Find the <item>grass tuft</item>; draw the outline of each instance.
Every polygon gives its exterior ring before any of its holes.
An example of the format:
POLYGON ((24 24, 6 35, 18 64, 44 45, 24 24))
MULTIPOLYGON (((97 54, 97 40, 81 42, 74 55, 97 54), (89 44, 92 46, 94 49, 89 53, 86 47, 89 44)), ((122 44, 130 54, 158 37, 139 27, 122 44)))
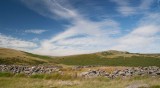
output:
POLYGON ((160 85, 154 85, 149 88, 160 88, 160 85))
POLYGON ((0 72, 0 77, 13 77, 15 75, 13 73, 5 72, 0 72))

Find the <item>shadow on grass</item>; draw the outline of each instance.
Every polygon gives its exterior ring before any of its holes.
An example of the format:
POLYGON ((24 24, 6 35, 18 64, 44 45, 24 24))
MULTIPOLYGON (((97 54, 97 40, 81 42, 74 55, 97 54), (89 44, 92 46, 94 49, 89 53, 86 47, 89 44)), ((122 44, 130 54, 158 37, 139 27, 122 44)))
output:
POLYGON ((149 88, 160 88, 160 85, 154 85, 149 88))

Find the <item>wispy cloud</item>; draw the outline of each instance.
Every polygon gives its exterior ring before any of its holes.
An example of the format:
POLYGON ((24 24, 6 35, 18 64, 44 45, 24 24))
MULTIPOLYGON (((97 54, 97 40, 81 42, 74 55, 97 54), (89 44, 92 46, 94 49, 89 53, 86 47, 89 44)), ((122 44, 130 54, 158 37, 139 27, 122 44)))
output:
POLYGON ((150 9, 151 5, 157 0, 141 0, 142 3, 140 4, 139 8, 142 10, 146 10, 150 9))
POLYGON ((69 55, 74 54, 89 53, 97 51, 100 51, 106 49, 103 47, 105 47, 112 44, 110 35, 118 34, 119 32, 119 30, 118 23, 115 22, 110 20, 99 22, 92 22, 84 20, 83 21, 81 20, 79 24, 79 21, 74 25, 68 28, 65 29, 67 30, 61 33, 56 36, 52 37, 51 39, 47 39, 43 41, 42 40, 41 47, 35 52, 38 52, 42 54, 57 55, 69 55), (75 37, 75 36, 79 36, 80 37, 75 37), (80 36, 83 35, 85 36, 80 36), (60 52, 62 53, 57 53, 60 52), (108 42, 109 41, 111 42, 108 42))
POLYGON ((113 47, 112 48, 112 49, 125 50, 137 52, 150 52, 148 53, 158 52, 159 48, 160 50, 159 45, 160 43, 158 38, 160 37, 159 35, 160 33, 160 27, 159 25, 160 21, 159 21, 160 19, 158 18, 160 15, 159 13, 153 13, 149 14, 144 17, 138 22, 138 26, 133 29, 133 31, 126 35, 122 37, 118 38, 117 43, 117 45, 113 47))
MULTIPOLYGON (((145 51, 142 49, 146 48, 149 49, 153 49, 158 46, 152 46, 154 45, 158 45, 157 38, 157 33, 159 33, 159 31, 160 27, 156 24, 158 24, 160 19, 155 19, 160 15, 158 14, 154 14, 146 15, 138 22, 137 26, 131 29, 132 31, 127 34, 123 33, 124 34, 118 37, 113 37, 113 35, 117 35, 122 34, 122 31, 119 23, 112 19, 106 19, 99 21, 92 21, 84 17, 82 13, 80 13, 71 6, 67 4, 67 6, 63 3, 57 0, 23 0, 26 5, 30 8, 42 15, 45 16, 52 18, 55 18, 55 15, 61 18, 62 19, 68 20, 72 23, 66 27, 64 31, 54 36, 49 39, 42 40, 39 47, 33 51, 40 54, 53 55, 69 55, 74 54, 89 53, 94 52, 111 49, 115 49, 133 51, 145 51), (149 48, 146 47, 151 47, 149 48)), ((137 14, 137 9, 141 9, 140 12, 142 9, 146 9, 150 7, 151 3, 150 1, 144 0, 147 2, 142 2, 138 7, 134 7, 129 4, 129 0, 114 0, 119 6, 117 10, 122 14, 126 16, 130 15, 137 14)))
MULTIPOLYGON (((34 51, 42 54, 55 55, 67 55, 74 54, 87 53, 94 52, 98 50, 103 50, 106 48, 103 48, 111 44, 112 43, 107 41, 111 41, 111 37, 108 37, 115 34, 117 34, 120 32, 119 27, 119 23, 116 22, 116 21, 109 19, 105 19, 101 21, 96 22, 88 20, 89 19, 85 18, 77 11, 70 6, 70 8, 69 9, 66 5, 62 5, 63 3, 62 4, 56 0, 45 1, 45 0, 43 1, 39 1, 31 3, 33 5, 34 3, 34 6, 29 5, 27 6, 32 6, 28 8, 36 9, 33 8, 37 3, 42 4, 43 2, 43 8, 47 8, 47 10, 51 13, 49 17, 52 16, 51 18, 54 18, 55 14, 60 17, 64 19, 70 20, 71 18, 71 25, 70 25, 66 28, 64 32, 61 33, 56 36, 53 36, 52 38, 42 41, 40 47, 36 50, 34 51), (79 37, 74 37, 77 36, 79 37), (62 53, 59 53, 60 52, 62 53)), ((43 13, 43 15, 49 15, 42 12, 39 12, 39 10, 35 10, 40 13, 43 13)))
POLYGON ((151 5, 152 5, 155 0, 138 0, 142 3, 138 4, 140 5, 132 6, 131 2, 132 3, 131 1, 133 0, 111 0, 111 1, 116 3, 118 5, 117 10, 119 12, 123 15, 125 16, 129 16, 132 15, 145 13, 149 10, 150 10, 151 5))
POLYGON ((23 50, 27 50, 37 47, 37 44, 33 42, 23 40, 9 36, 8 36, 1 34, 0 35, 0 47, 11 48, 23 50))
POLYGON ((29 30, 25 30, 25 33, 30 33, 37 34, 41 34, 47 31, 47 30, 35 29, 31 29, 29 30))
POLYGON ((44 16, 51 18, 56 19, 56 16, 61 16, 59 17, 67 19, 71 19, 75 18, 80 17, 75 10, 71 9, 73 10, 71 10, 63 6, 66 6, 67 2, 66 0, 61 1, 63 0, 20 0, 23 2, 31 9, 35 11, 44 16), (64 2, 66 3, 63 3, 64 2))

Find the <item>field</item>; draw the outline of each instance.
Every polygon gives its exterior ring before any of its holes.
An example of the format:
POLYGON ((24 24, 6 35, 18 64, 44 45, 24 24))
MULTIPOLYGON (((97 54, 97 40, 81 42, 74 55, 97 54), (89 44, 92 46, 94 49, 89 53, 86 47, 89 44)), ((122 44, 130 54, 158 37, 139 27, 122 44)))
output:
MULTIPOLYGON (((126 88, 128 86, 133 86, 137 85, 146 86, 150 86, 147 88, 160 88, 160 79, 159 77, 153 78, 155 77, 135 77, 123 79, 118 79, 110 80, 106 78, 99 78, 83 79, 65 80, 57 80, 49 79, 37 78, 33 78, 15 77, 0 77, 0 87, 3 88, 126 88)), ((146 87, 142 87, 140 88, 144 88, 146 87)))
POLYGON ((125 57, 125 58, 121 56, 112 58, 99 57, 95 55, 81 55, 79 56, 73 56, 65 57, 61 59, 58 59, 57 63, 60 63, 68 65, 96 65, 111 66, 159 66, 160 68, 160 58, 148 56, 142 57, 144 56, 137 56, 125 57))
POLYGON ((118 51, 108 51, 95 53, 89 54, 76 55, 68 56, 54 57, 48 56, 44 56, 30 53, 16 50, 3 48, 0 48, 0 64, 27 64, 32 65, 45 64, 49 65, 48 64, 56 65, 54 64, 72 65, 94 65, 111 66, 131 66, 129 67, 138 66, 156 66, 160 67, 160 54, 139 54, 126 52, 118 51))
POLYGON ((59 57, 60 58, 56 60, 57 62, 57 63, 69 65, 94 65, 111 66, 160 66, 160 55, 158 54, 139 54, 126 52, 118 51, 107 51, 105 52, 101 52, 89 54, 75 55, 71 56, 59 57))
POLYGON ((0 49, 0 64, 21 64, 25 65, 23 64, 30 65, 45 64, 46 62, 47 64, 50 63, 55 64, 53 63, 52 62, 51 60, 53 59, 51 57, 38 55, 34 54, 21 51, 11 49, 1 48, 0 49))
POLYGON ((133 67, 137 67, 142 66, 142 67, 149 66, 156 66, 160 67, 160 54, 143 54, 133 53, 118 51, 107 51, 94 53, 90 54, 86 54, 67 56, 55 57, 39 55, 21 51, 11 49, 1 48, 0 49, 0 64, 15 65, 58 65, 64 67, 59 70, 62 71, 64 75, 56 74, 58 73, 50 74, 37 74, 29 76, 22 74, 16 74, 0 72, 0 88, 126 88, 130 86, 135 86, 139 85, 144 87, 138 87, 141 88, 145 88, 147 85, 147 88, 160 88, 160 77, 158 76, 154 77, 150 76, 137 76, 131 77, 110 79, 106 77, 87 78, 83 78, 79 77, 75 74, 82 72, 84 72, 90 70, 100 69, 105 70, 109 72, 113 71, 116 69, 121 69, 133 67), (87 66, 89 65, 93 65, 97 67, 93 67, 85 68, 78 70, 73 70, 72 67, 75 66, 87 66))
POLYGON ((141 86, 137 88, 160 88, 160 76, 139 76, 125 77, 121 77, 113 79, 110 79, 106 77, 87 78, 83 78, 75 75, 73 74, 75 73, 83 71, 87 71, 90 69, 106 69, 109 73, 109 71, 113 71, 115 69, 124 69, 127 67, 98 67, 84 68, 78 71, 71 70, 71 68, 70 66, 66 67, 66 65, 64 69, 63 67, 61 70, 65 74, 61 75, 57 73, 47 74, 36 74, 29 76, 28 76, 24 74, 15 74, 7 72, 0 72, 0 88, 128 88, 126 87, 133 88, 129 86, 141 86))

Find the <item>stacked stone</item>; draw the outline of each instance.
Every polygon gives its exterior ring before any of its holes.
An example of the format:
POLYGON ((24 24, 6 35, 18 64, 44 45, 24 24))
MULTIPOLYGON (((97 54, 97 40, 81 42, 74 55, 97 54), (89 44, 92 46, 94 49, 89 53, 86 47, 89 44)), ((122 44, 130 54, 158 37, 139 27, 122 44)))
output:
POLYGON ((141 75, 142 76, 146 75, 153 76, 158 76, 159 75, 160 77, 160 68, 155 66, 151 66, 149 67, 144 67, 132 68, 121 70, 116 70, 110 73, 107 72, 103 70, 91 70, 87 72, 82 72, 80 75, 80 76, 89 78, 101 76, 111 78, 111 79, 119 77, 125 77, 136 76, 141 75))
POLYGON ((29 66, 15 65, 0 65, 0 72, 10 72, 15 74, 22 73, 29 75, 34 74, 42 74, 46 73, 49 74, 54 72, 58 72, 60 70, 58 69, 62 67, 54 66, 29 66))
POLYGON ((76 70, 77 70, 81 69, 86 68, 99 67, 97 66, 92 65, 89 65, 85 66, 75 66, 71 69, 76 70))

